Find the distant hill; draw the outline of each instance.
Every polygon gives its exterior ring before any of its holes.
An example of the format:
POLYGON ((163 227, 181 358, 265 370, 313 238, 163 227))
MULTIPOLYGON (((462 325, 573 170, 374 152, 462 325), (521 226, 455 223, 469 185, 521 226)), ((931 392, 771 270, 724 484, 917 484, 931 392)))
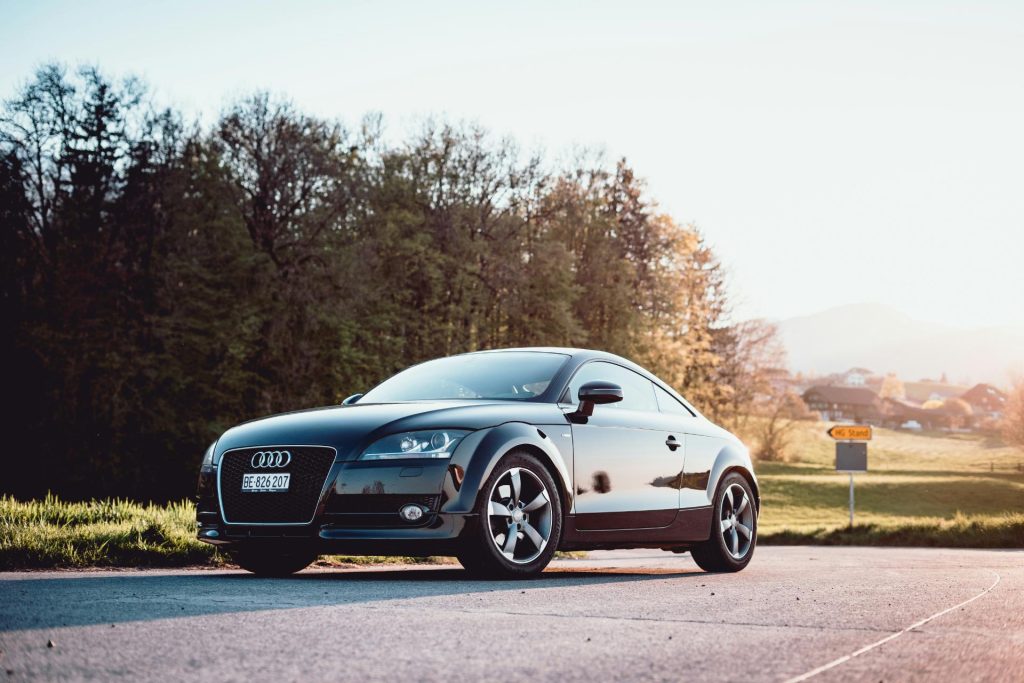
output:
POLYGON ((812 315, 786 319, 777 324, 788 353, 791 371, 820 374, 840 372, 856 366, 865 367, 879 374, 894 372, 904 379, 936 378, 945 373, 950 381, 969 384, 984 382, 1000 385, 1008 384, 1011 372, 1024 373, 1024 328, 1005 327, 966 329, 918 321, 892 308, 878 304, 857 304, 834 308, 812 315))

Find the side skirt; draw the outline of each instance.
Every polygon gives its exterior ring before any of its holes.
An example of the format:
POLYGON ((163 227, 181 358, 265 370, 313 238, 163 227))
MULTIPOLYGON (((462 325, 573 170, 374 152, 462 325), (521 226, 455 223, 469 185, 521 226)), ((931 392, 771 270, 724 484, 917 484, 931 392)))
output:
POLYGON ((665 527, 649 529, 619 529, 594 531, 577 529, 574 516, 566 517, 560 549, 573 550, 632 548, 659 548, 682 545, 704 541, 710 538, 712 519, 713 515, 711 506, 679 510, 673 522, 665 527))

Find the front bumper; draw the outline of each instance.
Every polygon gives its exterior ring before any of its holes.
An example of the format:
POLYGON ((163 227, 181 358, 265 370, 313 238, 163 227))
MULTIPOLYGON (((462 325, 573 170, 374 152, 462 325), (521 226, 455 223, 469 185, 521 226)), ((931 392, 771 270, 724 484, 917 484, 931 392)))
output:
POLYGON ((217 546, 230 546, 263 544, 272 545, 288 544, 315 548, 319 554, 427 556, 436 555, 455 555, 458 550, 460 537, 473 514, 435 514, 431 525, 412 528, 368 528, 364 529, 338 528, 328 523, 291 527, 264 527, 244 525, 227 525, 211 521, 199 522, 198 539, 217 546))
POLYGON ((217 467, 204 467, 200 474, 197 499, 197 536, 199 540, 219 546, 270 544, 308 545, 322 554, 398 554, 416 556, 454 554, 464 530, 473 518, 446 461, 375 462, 337 461, 332 465, 311 524, 231 523, 218 495, 217 467), (426 513, 415 523, 406 522, 398 514, 399 508, 410 503, 420 505, 426 513))

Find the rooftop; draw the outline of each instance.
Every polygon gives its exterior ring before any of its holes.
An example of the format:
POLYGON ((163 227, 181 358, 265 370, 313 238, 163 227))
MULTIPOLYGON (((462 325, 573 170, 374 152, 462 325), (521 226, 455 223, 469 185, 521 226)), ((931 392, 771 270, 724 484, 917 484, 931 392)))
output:
POLYGON ((854 405, 873 406, 878 402, 878 395, 870 389, 859 387, 853 387, 829 385, 817 385, 809 388, 804 394, 805 400, 812 396, 816 396, 822 400, 829 403, 854 405))

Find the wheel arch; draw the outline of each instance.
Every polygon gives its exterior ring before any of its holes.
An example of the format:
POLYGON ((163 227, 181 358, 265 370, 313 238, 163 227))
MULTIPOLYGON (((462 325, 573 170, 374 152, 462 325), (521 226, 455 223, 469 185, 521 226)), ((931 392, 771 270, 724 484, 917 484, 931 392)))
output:
POLYGON ((528 452, 535 456, 548 471, 556 485, 561 502, 563 515, 567 514, 571 507, 570 490, 566 483, 562 474, 555 465, 550 454, 541 449, 534 444, 529 443, 525 443, 511 448, 503 453, 500 457, 513 450, 523 450, 528 452))
MULTIPOLYGON (((545 432, 545 426, 538 426, 517 422, 510 422, 476 433, 471 441, 467 438, 466 449, 460 448, 453 457, 451 465, 462 467, 465 473, 461 486, 451 488, 448 502, 443 507, 444 512, 468 514, 474 510, 484 482, 488 479, 500 459, 509 452, 519 449, 527 451, 536 457, 549 472, 555 482, 563 507, 563 514, 567 514, 572 504, 571 475, 562 455, 545 432)), ((546 427, 550 430, 557 427, 546 427)))
POLYGON ((754 494, 755 504, 759 515, 761 506, 761 498, 758 484, 751 471, 738 465, 734 465, 729 467, 722 472, 722 478, 733 472, 740 474, 747 482, 750 486, 754 494))
POLYGON ((730 473, 737 472, 747 481, 753 492, 758 513, 760 513, 761 499, 759 485, 753 470, 752 462, 746 450, 731 443, 724 446, 716 456, 709 479, 707 493, 709 501, 714 501, 721 480, 730 473))

